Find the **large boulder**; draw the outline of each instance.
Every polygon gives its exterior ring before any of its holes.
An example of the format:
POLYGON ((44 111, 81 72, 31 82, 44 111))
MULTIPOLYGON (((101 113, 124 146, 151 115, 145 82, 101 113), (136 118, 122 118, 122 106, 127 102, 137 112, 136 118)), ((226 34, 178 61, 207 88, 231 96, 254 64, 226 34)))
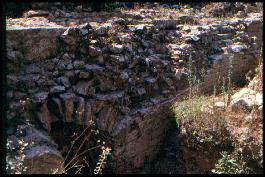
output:
MULTIPOLYGON (((23 159, 21 162, 24 168, 26 167, 24 171, 21 171, 21 173, 28 174, 60 174, 65 173, 64 164, 64 159, 59 151, 57 150, 58 146, 48 135, 46 132, 40 131, 30 126, 26 125, 21 125, 16 133, 8 138, 13 153, 7 155, 9 156, 9 160, 15 159, 21 156, 14 151, 23 151, 23 159), (24 151, 23 148, 21 148, 24 147, 24 151)), ((10 173, 14 173, 11 170, 10 173)))
POLYGON ((262 106, 263 104, 263 102, 262 97, 263 97, 262 93, 257 92, 253 90, 247 88, 243 88, 243 89, 236 93, 231 97, 231 101, 230 105, 232 109, 232 110, 236 111, 242 109, 240 110, 245 110, 250 111, 254 108, 258 108, 262 106))
POLYGON ((46 145, 39 145, 41 146, 36 146, 26 151, 26 156, 25 161, 24 163, 27 168, 27 169, 24 174, 60 174, 64 173, 63 160, 63 159, 59 151, 46 145))

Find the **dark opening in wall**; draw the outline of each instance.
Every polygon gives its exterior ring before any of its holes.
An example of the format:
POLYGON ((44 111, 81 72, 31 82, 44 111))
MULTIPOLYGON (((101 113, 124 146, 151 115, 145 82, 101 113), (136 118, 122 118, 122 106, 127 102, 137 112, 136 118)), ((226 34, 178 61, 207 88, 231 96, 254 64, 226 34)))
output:
MULTIPOLYGON (((64 166, 67 174, 93 174, 95 169, 98 165, 99 159, 102 154, 102 146, 107 146, 107 141, 105 137, 101 135, 101 133, 92 126, 87 126, 77 125, 73 123, 57 122, 53 123, 52 122, 50 135, 53 139, 58 145, 58 149, 62 154, 65 159, 64 166)), ((104 164, 104 168, 102 173, 112 173, 110 161, 110 157, 111 156, 107 155, 105 160, 106 164, 104 164)))

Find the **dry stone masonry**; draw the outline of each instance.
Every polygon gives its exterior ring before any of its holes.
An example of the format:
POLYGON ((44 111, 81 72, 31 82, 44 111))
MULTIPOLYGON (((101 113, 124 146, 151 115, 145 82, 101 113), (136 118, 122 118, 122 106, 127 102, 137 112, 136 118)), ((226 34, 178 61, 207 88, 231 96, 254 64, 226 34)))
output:
MULTIPOLYGON (((51 133, 51 124, 57 122, 65 122, 80 125, 88 125, 90 121, 94 121, 97 128, 108 135, 111 139, 110 144, 112 148, 112 162, 115 173, 130 173, 135 172, 156 157, 166 132, 170 124, 170 104, 180 98, 176 96, 189 87, 189 79, 191 74, 195 75, 197 80, 200 78, 199 89, 204 92, 211 92, 214 86, 222 83, 223 77, 227 77, 230 57, 233 57, 232 79, 235 81, 244 76, 249 70, 253 70, 256 66, 256 60, 259 54, 262 42, 263 18, 255 14, 247 18, 237 18, 229 20, 215 21, 209 25, 201 24, 196 17, 185 15, 173 20, 163 20, 143 21, 140 14, 131 14, 131 20, 128 20, 129 13, 124 16, 109 19, 102 22, 93 22, 86 20, 79 25, 71 27, 67 27, 59 25, 30 27, 7 27, 7 94, 8 108, 7 115, 9 120, 15 119, 32 120, 44 131, 51 133), (204 75, 200 72, 205 69, 204 75)), ((60 153, 44 143, 43 147, 37 144, 33 148, 45 148, 61 157, 60 153)), ((157 12, 145 10, 147 15, 157 12)), ((29 158, 35 155, 30 153, 29 158)))

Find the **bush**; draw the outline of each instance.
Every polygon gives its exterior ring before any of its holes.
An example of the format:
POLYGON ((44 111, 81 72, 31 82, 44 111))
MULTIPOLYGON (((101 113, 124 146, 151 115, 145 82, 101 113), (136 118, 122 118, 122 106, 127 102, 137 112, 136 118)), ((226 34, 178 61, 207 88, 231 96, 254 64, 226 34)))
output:
POLYGON ((262 173, 263 167, 263 144, 261 136, 262 136, 262 114, 254 110, 250 114, 243 111, 239 112, 232 112, 232 110, 228 108, 223 111, 218 111, 211 108, 214 97, 200 96, 195 96, 191 98, 175 104, 173 108, 178 125, 181 130, 181 136, 184 141, 185 146, 198 152, 203 152, 205 158, 210 159, 212 165, 216 163, 215 168, 211 171, 214 173, 225 173, 229 174, 248 173, 262 173), (210 105, 207 109, 202 109, 202 105, 210 105))
POLYGON ((209 102, 211 97, 199 96, 194 97, 194 98, 177 103, 175 105, 173 108, 177 121, 178 125, 180 126, 182 130, 185 130, 186 134, 186 138, 185 142, 188 147, 192 147, 198 150, 208 149, 210 153, 211 151, 215 152, 221 149, 226 149, 228 150, 232 148, 232 139, 228 130, 224 116, 216 114, 212 114, 205 112, 201 109, 203 104, 209 102))
POLYGON ((238 158, 234 157, 233 158, 233 154, 229 155, 228 154, 228 153, 224 151, 224 152, 221 153, 222 156, 223 157, 219 159, 218 162, 215 167, 212 171, 213 173, 220 174, 248 174, 249 172, 248 168, 247 167, 245 162, 238 158))

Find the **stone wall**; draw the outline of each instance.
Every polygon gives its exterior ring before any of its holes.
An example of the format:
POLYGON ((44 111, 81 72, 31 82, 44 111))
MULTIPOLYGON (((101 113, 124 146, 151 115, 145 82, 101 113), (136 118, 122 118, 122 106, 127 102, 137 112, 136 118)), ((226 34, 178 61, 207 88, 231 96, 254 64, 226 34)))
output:
POLYGON ((113 139, 110 143, 113 149, 112 154, 113 167, 116 173, 132 173, 154 159, 159 151, 159 147, 170 124, 170 105, 179 99, 178 94, 189 87, 190 76, 196 76, 196 80, 201 79, 200 87, 203 92, 210 92, 214 85, 218 85, 218 77, 227 76, 229 64, 229 58, 233 53, 233 60, 232 77, 235 81, 244 76, 251 69, 255 68, 255 63, 260 51, 263 22, 261 18, 218 22, 211 25, 198 25, 190 16, 184 16, 176 20, 155 21, 149 24, 141 24, 129 26, 130 22, 124 19, 116 19, 108 23, 90 23, 74 27, 69 27, 66 31, 64 27, 51 28, 39 28, 35 30, 25 28, 15 29, 7 29, 7 86, 8 120, 19 119, 25 120, 29 118, 35 122, 38 127, 50 133, 52 122, 70 122, 81 125, 88 125, 90 121, 94 121, 97 128, 106 133, 113 139), (249 37, 258 36, 256 41, 249 37), (200 73, 205 69, 205 77, 200 73))

